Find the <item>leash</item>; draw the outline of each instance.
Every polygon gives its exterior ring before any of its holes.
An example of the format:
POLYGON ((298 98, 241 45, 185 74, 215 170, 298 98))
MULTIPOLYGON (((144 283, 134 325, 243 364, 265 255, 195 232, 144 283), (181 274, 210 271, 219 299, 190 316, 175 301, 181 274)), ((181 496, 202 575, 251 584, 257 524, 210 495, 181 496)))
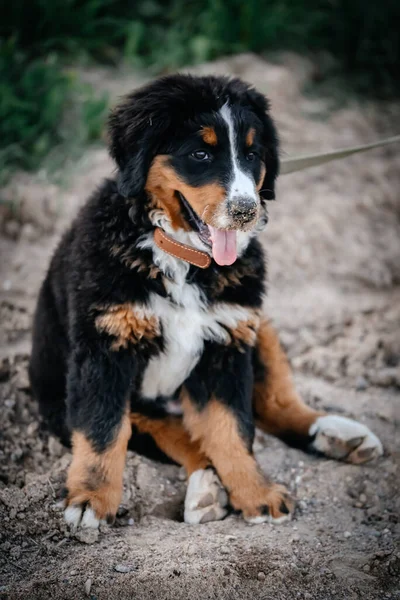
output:
POLYGON ((280 174, 288 174, 336 160, 344 158, 353 154, 364 152, 371 149, 388 145, 400 142, 400 134, 392 137, 375 142, 350 148, 341 149, 334 151, 309 155, 295 157, 280 160, 280 174))

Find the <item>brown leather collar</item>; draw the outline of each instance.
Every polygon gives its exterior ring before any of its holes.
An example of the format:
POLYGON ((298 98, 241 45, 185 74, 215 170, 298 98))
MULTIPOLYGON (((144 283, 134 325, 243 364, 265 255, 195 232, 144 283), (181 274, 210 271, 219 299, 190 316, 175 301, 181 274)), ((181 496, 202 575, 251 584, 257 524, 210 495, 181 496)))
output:
POLYGON ((209 267, 211 263, 211 257, 205 252, 197 250, 176 241, 165 233, 161 228, 156 228, 154 234, 154 240, 156 244, 160 249, 177 258, 179 258, 191 264, 200 268, 205 269, 209 267))

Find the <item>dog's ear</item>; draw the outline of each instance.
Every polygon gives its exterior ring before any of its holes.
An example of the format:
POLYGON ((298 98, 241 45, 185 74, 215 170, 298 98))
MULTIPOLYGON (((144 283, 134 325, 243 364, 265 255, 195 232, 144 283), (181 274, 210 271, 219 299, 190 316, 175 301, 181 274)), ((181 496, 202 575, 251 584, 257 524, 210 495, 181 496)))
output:
POLYGON ((146 87, 125 97, 127 98, 112 111, 108 121, 110 154, 117 164, 119 169, 117 180, 118 192, 125 197, 137 197, 144 191, 147 174, 153 159, 157 152, 164 134, 169 125, 168 116, 161 113, 160 107, 152 103, 150 98, 146 103, 146 87))
POLYGON ((269 103, 265 96, 258 92, 254 88, 247 89, 247 102, 260 120, 263 126, 263 132, 262 136, 264 148, 266 155, 266 174, 260 192, 260 197, 265 200, 275 200, 275 184, 277 176, 279 172, 279 144, 277 132, 273 121, 269 112, 269 103))

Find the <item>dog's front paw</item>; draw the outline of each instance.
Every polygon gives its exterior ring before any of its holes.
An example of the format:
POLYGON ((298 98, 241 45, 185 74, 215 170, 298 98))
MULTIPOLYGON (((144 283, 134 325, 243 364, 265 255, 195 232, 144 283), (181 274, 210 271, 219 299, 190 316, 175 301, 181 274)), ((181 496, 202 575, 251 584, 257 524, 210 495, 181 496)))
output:
POLYGON ((77 527, 97 529, 101 523, 112 523, 115 518, 119 505, 122 490, 122 486, 116 489, 109 485, 103 485, 96 489, 89 489, 83 483, 80 487, 67 488, 67 495, 65 501, 66 507, 64 513, 65 521, 75 530, 77 527))
POLYGON ((266 522, 278 524, 291 519, 295 504, 294 500, 285 486, 278 484, 269 484, 265 483, 262 487, 257 486, 253 489, 244 490, 240 490, 239 494, 232 493, 230 498, 231 502, 235 509, 241 510, 243 517, 247 522, 255 524, 266 522))
POLYGON ((108 521, 98 518, 97 514, 89 504, 81 503, 82 504, 70 503, 64 511, 64 518, 66 522, 74 532, 79 527, 86 529, 98 529, 100 524, 108 521))
POLYGON ((78 527, 97 529, 100 523, 113 523, 119 506, 122 493, 122 477, 117 473, 106 473, 101 465, 83 465, 74 460, 68 472, 64 517, 66 522, 73 530, 78 527))
POLYGON ((184 521, 189 524, 196 524, 223 519, 227 513, 228 496, 213 468, 198 469, 190 475, 185 500, 184 521))
POLYGON ((311 427, 309 432, 314 438, 312 445, 316 450, 332 458, 343 460, 356 464, 360 464, 381 456, 383 452, 382 444, 376 435, 370 431, 368 427, 354 420, 340 416, 334 415, 325 415, 317 418, 311 427))

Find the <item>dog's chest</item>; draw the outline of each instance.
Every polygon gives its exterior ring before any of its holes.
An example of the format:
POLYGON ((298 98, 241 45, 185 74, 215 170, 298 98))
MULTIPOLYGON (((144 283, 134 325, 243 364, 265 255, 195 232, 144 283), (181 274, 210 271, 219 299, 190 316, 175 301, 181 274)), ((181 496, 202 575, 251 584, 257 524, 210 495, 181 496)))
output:
POLYGON ((179 283, 173 282, 168 283, 169 298, 165 298, 153 293, 150 298, 150 309, 159 322, 163 338, 164 351, 151 358, 147 365, 142 379, 141 394, 143 398, 154 399, 162 396, 167 398, 172 396, 189 375, 201 357, 206 340, 211 340, 225 345, 230 339, 229 328, 235 328, 240 320, 247 319, 247 310, 239 306, 222 303, 209 306, 205 301, 200 290, 197 286, 184 281, 179 283))

